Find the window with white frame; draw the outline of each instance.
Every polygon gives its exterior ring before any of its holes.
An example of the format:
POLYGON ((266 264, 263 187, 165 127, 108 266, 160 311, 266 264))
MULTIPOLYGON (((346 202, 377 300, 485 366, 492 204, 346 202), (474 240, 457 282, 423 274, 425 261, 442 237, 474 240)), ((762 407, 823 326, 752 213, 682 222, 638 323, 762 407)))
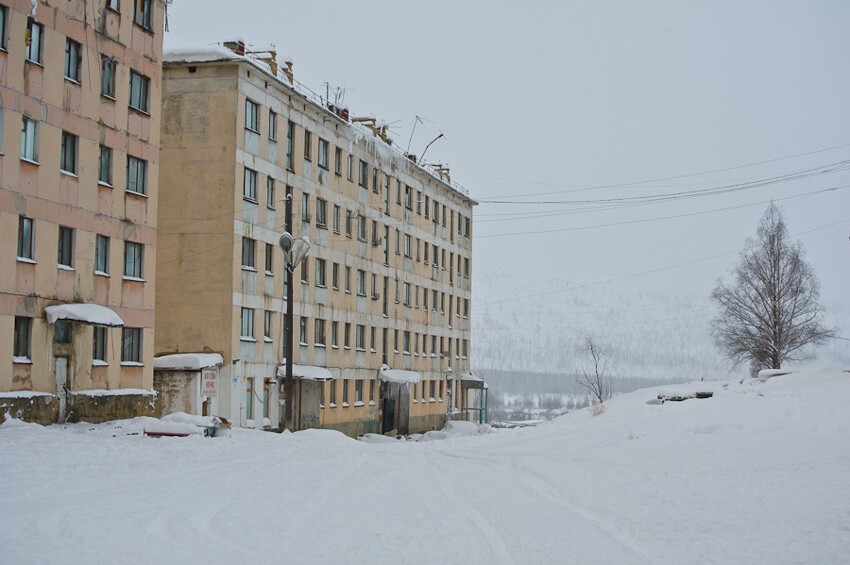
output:
POLYGON ((365 161, 361 160, 359 162, 359 169, 358 184, 364 188, 368 188, 368 165, 365 161))
POLYGON ((127 185, 126 190, 127 192, 145 195, 147 194, 147 161, 130 155, 128 155, 127 162, 127 185))
POLYGON ((125 246, 124 277, 135 279, 143 279, 143 263, 144 247, 141 243, 126 241, 125 246))
POLYGON ((304 157, 305 161, 312 161, 312 133, 305 129, 304 136, 304 157))
POLYGON ((73 268, 74 262, 74 240, 75 232, 73 228, 63 226, 59 226, 58 233, 58 250, 57 261, 58 265, 65 267, 73 268))
POLYGON ((274 312, 266 310, 264 312, 264 341, 269 342, 273 340, 273 318, 274 312))
POLYGON ((307 345, 307 338, 308 340, 307 329, 308 319, 305 317, 301 317, 299 320, 299 328, 300 332, 299 339, 300 345, 307 345))
POLYGON ((325 259, 317 258, 315 260, 316 279, 315 282, 316 286, 321 287, 326 287, 326 263, 325 259))
POLYGON ((275 208, 275 179, 270 176, 267 179, 267 191, 266 200, 267 208, 274 210, 275 208))
POLYGON ((361 296, 366 296, 366 274, 364 270, 357 270, 357 294, 361 296))
POLYGON ((269 109, 269 141, 277 141, 277 113, 269 109))
POLYGON ((110 98, 115 99, 115 94, 116 59, 106 56, 101 56, 101 95, 110 98))
POLYGON ((142 328, 134 328, 124 327, 122 331, 122 363, 141 363, 142 357, 142 328))
POLYGON ((28 217, 20 216, 19 221, 17 249, 17 258, 34 261, 34 220, 28 217))
POLYGON ((131 71, 130 76, 129 106, 134 109, 148 114, 150 110, 150 80, 147 76, 131 71))
POLYGON ((134 0, 134 23, 151 32, 153 28, 153 0, 134 0))
POLYGON ((332 265, 332 285, 333 289, 338 290, 339 288, 339 270, 340 264, 335 262, 332 265))
POLYGON ((331 321, 331 343, 332 347, 337 348, 339 347, 338 337, 338 333, 339 325, 337 321, 331 321))
POLYGON ((66 37, 65 59, 64 68, 65 78, 78 83, 81 81, 82 46, 80 43, 66 37))
POLYGON ((259 108, 258 104, 249 99, 246 98, 245 111, 245 128, 254 132, 259 132, 259 108))
POLYGON ((64 172, 76 175, 78 162, 78 136, 68 132, 63 131, 61 135, 60 164, 60 169, 64 172))
POLYGON ((101 145, 99 147, 98 172, 98 182, 108 186, 112 186, 113 176, 113 169, 112 162, 113 150, 107 146, 101 145))
POLYGON ((107 328, 103 326, 94 326, 93 337, 93 360, 102 362, 101 364, 106 362, 107 350, 107 328))
POLYGON ((324 199, 316 198, 316 221, 317 227, 326 228, 327 218, 326 220, 327 210, 327 204, 324 199))
POLYGON ((22 159, 37 163, 38 161, 38 122, 25 116, 22 119, 20 157, 22 159))
POLYGON ((340 205, 334 205, 333 210, 333 231, 338 234, 340 231, 340 205))
POLYGON ((248 270, 256 270, 256 242, 253 238, 242 237, 242 268, 248 270))
POLYGON ((43 43, 44 27, 31 18, 29 18, 27 23, 26 42, 25 58, 29 61, 40 64, 43 62, 43 43))
POLYGON ((250 308, 241 307, 240 330, 240 338, 250 340, 254 339, 254 310, 250 308))
POLYGON ((365 333, 365 326, 357 323, 356 328, 356 335, 355 333, 356 340, 355 345, 357 350, 365 351, 366 344, 365 333))
POLYGON ((329 146, 328 141, 323 139, 319 138, 318 143, 318 166, 324 169, 328 170, 328 158, 329 146))
POLYGON ((98 234, 96 236, 95 262, 94 269, 96 274, 109 275, 109 269, 110 237, 98 234))
POLYGON ((29 360, 31 357, 32 341, 32 319, 28 317, 15 316, 14 321, 14 331, 13 356, 16 360, 29 360))
POLYGON ((318 346, 326 346, 325 337, 325 320, 317 318, 314 321, 314 344, 318 346))
POLYGON ((257 172, 246 167, 244 168, 243 183, 243 198, 253 202, 257 202, 257 172))

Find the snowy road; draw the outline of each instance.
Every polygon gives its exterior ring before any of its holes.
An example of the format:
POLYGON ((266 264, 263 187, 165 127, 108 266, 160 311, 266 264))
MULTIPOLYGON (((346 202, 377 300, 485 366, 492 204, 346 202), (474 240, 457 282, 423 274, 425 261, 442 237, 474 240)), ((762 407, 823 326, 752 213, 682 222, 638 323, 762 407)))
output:
POLYGON ((612 400, 602 416, 580 411, 543 426, 431 442, 363 443, 324 430, 281 435, 241 430, 224 439, 151 439, 135 434, 142 421, 122 422, 122 427, 80 425, 44 428, 12 421, 0 427, 1 475, 0 545, 3 563, 236 563, 248 562, 485 563, 846 563, 850 554, 850 411, 850 374, 836 371, 777 378, 756 386, 700 385, 715 389, 715 398, 654 406, 645 404, 656 392, 641 391, 612 400))

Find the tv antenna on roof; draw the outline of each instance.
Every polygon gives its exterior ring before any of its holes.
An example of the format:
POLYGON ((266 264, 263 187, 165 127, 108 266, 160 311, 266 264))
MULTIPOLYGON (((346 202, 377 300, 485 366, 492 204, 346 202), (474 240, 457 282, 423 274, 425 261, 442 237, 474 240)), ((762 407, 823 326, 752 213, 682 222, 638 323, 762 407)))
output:
POLYGON ((421 123, 425 124, 420 116, 416 115, 414 119, 413 127, 411 133, 406 151, 405 152, 405 153, 409 153, 412 140, 417 124, 421 123))

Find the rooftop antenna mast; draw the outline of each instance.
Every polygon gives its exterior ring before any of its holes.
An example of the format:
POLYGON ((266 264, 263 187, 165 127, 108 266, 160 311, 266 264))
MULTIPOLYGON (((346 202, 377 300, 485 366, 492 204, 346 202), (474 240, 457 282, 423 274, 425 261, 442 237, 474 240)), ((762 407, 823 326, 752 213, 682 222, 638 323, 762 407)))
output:
POLYGON ((422 119, 422 118, 417 115, 416 114, 414 121, 413 127, 411 133, 406 151, 405 152, 405 153, 409 153, 412 140, 417 124, 422 123, 424 123, 422 119))
POLYGON ((422 155, 420 156, 419 161, 420 163, 424 163, 424 157, 429 147, 435 142, 441 138, 445 136, 442 132, 430 142, 428 143, 423 151, 422 155))

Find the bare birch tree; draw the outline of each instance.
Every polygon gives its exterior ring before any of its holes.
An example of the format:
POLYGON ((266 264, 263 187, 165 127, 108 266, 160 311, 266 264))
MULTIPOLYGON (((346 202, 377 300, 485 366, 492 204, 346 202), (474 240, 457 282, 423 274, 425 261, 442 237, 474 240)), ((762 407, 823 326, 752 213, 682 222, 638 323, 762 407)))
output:
POLYGON ((588 362, 580 370, 580 374, 576 377, 576 382, 588 390, 594 399, 594 403, 602 403, 613 395, 610 378, 607 374, 611 361, 611 354, 610 350, 599 345, 589 336, 585 336, 582 343, 579 347, 579 351, 589 356, 588 362))
POLYGON ((784 362, 806 358, 806 346, 821 343, 835 333, 824 327, 821 322, 824 311, 819 303, 819 284, 808 263, 804 261, 801 243, 790 241, 787 227, 780 209, 772 202, 760 221, 755 238, 748 238, 730 282, 719 281, 711 296, 721 309, 712 323, 712 331, 716 344, 736 365, 748 360, 752 375, 763 369, 779 369, 784 362))

